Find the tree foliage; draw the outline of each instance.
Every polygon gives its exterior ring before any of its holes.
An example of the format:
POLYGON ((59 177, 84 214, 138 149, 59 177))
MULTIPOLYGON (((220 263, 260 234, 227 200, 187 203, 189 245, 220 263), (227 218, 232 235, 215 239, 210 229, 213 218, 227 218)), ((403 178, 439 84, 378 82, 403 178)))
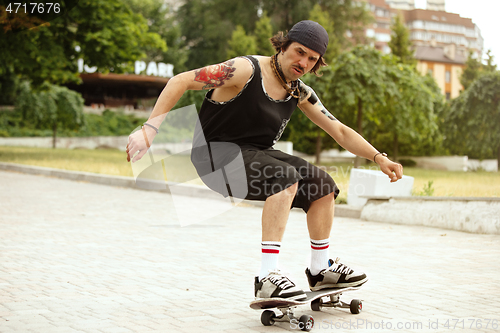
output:
POLYGON ((467 155, 472 158, 482 159, 491 158, 496 158, 500 163, 500 72, 497 71, 483 75, 479 78, 458 97, 452 101, 450 109, 447 115, 445 124, 446 144, 452 153, 467 155))
POLYGON ((486 64, 484 64, 478 59, 470 52, 467 60, 465 64, 465 67, 460 78, 460 82, 466 91, 477 79, 479 79, 483 75, 490 73, 495 72, 497 66, 493 62, 494 57, 491 53, 491 50, 487 50, 487 55, 486 64))
POLYGON ((241 25, 238 25, 234 31, 233 31, 231 39, 228 44, 227 58, 233 58, 239 56, 256 54, 257 46, 256 40, 255 36, 247 35, 244 29, 241 25))
MULTIPOLYGON (((335 60, 331 76, 327 76, 327 93, 323 99, 326 106, 331 107, 334 114, 340 121, 355 129, 380 149, 390 151, 396 160, 400 152, 400 143, 420 143, 428 137, 435 137, 437 130, 437 113, 443 102, 442 98, 436 85, 429 78, 420 76, 410 65, 398 63, 398 59, 391 55, 383 56, 378 50, 363 46, 343 53, 335 60)), ((412 154, 406 145, 404 154, 412 154)), ((358 159, 356 166, 360 163, 358 159)))
POLYGON ((24 82, 20 87, 20 91, 16 106, 16 112, 20 113, 23 122, 31 124, 36 128, 41 129, 50 129, 53 133, 53 147, 55 148, 58 128, 62 127, 69 130, 78 130, 83 124, 83 110, 84 100, 78 93, 67 88, 48 84, 43 85, 43 90, 36 91, 32 90, 28 82, 24 82))
POLYGON ((263 12, 261 16, 257 22, 255 27, 254 34, 256 41, 257 50, 257 54, 265 56, 269 56, 274 55, 275 51, 269 39, 274 35, 272 24, 270 19, 266 12, 263 12))
POLYGON ((81 0, 67 14, 58 17, 51 21, 21 32, 0 30, 0 76, 12 69, 16 74, 28 79, 36 86, 42 85, 45 81, 58 84, 71 81, 78 81, 77 58, 83 58, 86 64, 90 66, 97 66, 99 71, 105 72, 109 71, 120 73, 131 70, 131 62, 143 56, 146 48, 157 48, 166 50, 166 43, 160 39, 158 34, 149 32, 146 20, 141 15, 133 13, 121 0, 81 0), (78 45, 80 51, 75 50, 78 45))
POLYGON ((410 39, 410 34, 408 28, 404 24, 401 14, 396 15, 393 23, 391 27, 392 32, 391 39, 388 44, 391 50, 392 54, 398 57, 401 63, 411 65, 416 65, 416 60, 414 57, 412 47, 412 43, 410 39))
POLYGON ((167 49, 157 47, 153 45, 146 47, 144 51, 146 60, 173 64, 175 73, 183 72, 187 69, 186 64, 188 53, 187 45, 182 37, 180 25, 172 8, 161 1, 153 0, 122 0, 135 13, 142 15, 147 21, 149 32, 158 34, 162 40, 166 42, 167 49))
POLYGON ((184 3, 179 9, 177 17, 180 23, 181 30, 186 42, 189 46, 189 54, 187 64, 187 68, 192 69, 202 67, 207 65, 221 62, 226 60, 228 43, 237 25, 241 25, 245 31, 253 31, 255 27, 255 23, 258 19, 258 2, 251 1, 251 2, 228 0, 191 0, 184 3))

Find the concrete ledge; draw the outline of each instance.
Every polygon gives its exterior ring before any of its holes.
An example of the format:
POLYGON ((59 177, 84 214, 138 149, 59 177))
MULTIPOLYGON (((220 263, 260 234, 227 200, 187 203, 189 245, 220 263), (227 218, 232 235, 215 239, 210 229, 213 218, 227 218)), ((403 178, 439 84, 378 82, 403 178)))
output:
MULTIPOLYGON (((133 177, 116 176, 92 173, 72 171, 59 169, 19 164, 0 162, 0 170, 47 176, 54 177, 76 181, 82 181, 104 185, 130 188, 171 193, 171 187, 175 187, 175 193, 178 194, 191 197, 199 197, 220 200, 225 200, 221 195, 205 187, 201 186, 168 182, 167 183, 154 180, 149 181, 145 180, 141 180, 140 184, 137 184, 133 177)), ((339 217, 360 218, 361 214, 361 208, 357 207, 351 207, 347 205, 337 205, 335 209, 335 215, 339 217)), ((258 201, 243 200, 243 203, 252 206, 263 207, 264 202, 258 201)))
POLYGON ((500 234, 500 198, 454 197, 403 197, 399 198, 375 197, 371 197, 363 208, 361 214, 361 219, 371 221, 399 224, 418 225, 448 229, 473 233, 490 234, 500 234))

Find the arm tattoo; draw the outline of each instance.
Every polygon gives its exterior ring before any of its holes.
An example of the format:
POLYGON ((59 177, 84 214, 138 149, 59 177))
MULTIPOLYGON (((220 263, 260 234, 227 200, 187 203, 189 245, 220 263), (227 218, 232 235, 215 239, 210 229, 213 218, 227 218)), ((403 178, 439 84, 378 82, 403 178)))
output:
POLYGON ((235 60, 229 60, 220 64, 208 66, 195 71, 195 81, 205 83, 205 86, 201 89, 207 90, 219 87, 224 85, 224 81, 228 80, 229 78, 233 77, 233 72, 237 69, 233 65, 235 60))
POLYGON ((337 120, 332 114, 325 109, 322 109, 321 112, 327 116, 330 120, 335 121, 337 120))
POLYGON ((323 105, 314 91, 314 90, 309 87, 301 82, 300 87, 300 95, 299 102, 301 102, 307 99, 308 102, 313 105, 318 105, 322 108, 321 112, 331 120, 336 121, 337 119, 329 112, 326 109, 323 105))

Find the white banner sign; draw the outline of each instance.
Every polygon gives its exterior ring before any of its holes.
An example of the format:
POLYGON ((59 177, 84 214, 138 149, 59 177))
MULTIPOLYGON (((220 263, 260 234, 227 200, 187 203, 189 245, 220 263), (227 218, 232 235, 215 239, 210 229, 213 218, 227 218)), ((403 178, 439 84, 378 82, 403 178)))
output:
MULTIPOLYGON (((157 63, 152 61, 147 64, 143 61, 136 61, 135 64, 135 71, 134 71, 136 75, 143 74, 144 70, 146 75, 149 75, 163 77, 174 77, 173 70, 174 66, 171 64, 166 64, 161 62, 157 63)), ((97 67, 90 67, 85 64, 83 59, 78 59, 78 70, 80 74, 84 72, 89 73, 93 73, 97 71, 97 67)))

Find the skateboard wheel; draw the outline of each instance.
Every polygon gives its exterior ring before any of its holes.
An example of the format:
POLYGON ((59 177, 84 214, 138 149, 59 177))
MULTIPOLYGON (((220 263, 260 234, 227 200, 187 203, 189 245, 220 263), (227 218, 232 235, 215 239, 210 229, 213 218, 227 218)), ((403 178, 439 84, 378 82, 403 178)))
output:
POLYGON ((271 310, 266 310, 262 313, 261 318, 261 323, 265 326, 272 326, 275 322, 274 318, 276 318, 276 314, 271 310))
POLYGON ((314 320, 312 316, 308 315, 302 315, 299 319, 299 328, 303 331, 311 331, 314 325, 314 320))
POLYGON ((323 303, 321 298, 319 298, 311 302, 311 309, 314 311, 321 311, 323 303))
POLYGON ((357 299, 352 299, 350 303, 350 310, 352 314, 358 314, 361 312, 362 308, 362 301, 357 299))

